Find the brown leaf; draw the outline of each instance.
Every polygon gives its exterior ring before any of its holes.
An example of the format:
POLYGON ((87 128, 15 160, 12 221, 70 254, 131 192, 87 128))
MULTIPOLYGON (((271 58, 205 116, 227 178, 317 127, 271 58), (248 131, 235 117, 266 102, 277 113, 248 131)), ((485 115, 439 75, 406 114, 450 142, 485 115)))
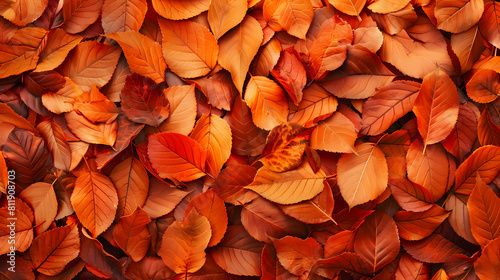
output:
POLYGON ((306 71, 302 63, 299 58, 299 55, 295 49, 290 48, 281 52, 280 58, 274 68, 270 73, 285 89, 288 94, 291 98, 295 105, 297 105, 301 102, 303 93, 302 92, 307 82, 306 71))
POLYGON ((65 119, 70 130, 73 133, 82 140, 89 143, 97 144, 101 144, 110 146, 114 146, 117 136, 117 120, 114 121, 109 124, 103 123, 99 123, 95 124, 86 119, 85 117, 80 115, 74 111, 65 114, 65 119))
POLYGON ((54 167, 69 172, 71 165, 71 150, 69 145, 61 128, 54 122, 50 120, 46 120, 37 124, 37 129, 39 130, 42 137, 43 137, 48 150, 51 152, 54 163, 54 167))
POLYGON ((152 79, 136 74, 127 76, 126 82, 121 92, 120 97, 122 104, 122 109, 127 118, 137 123, 142 123, 158 127, 164 120, 168 118, 170 113, 169 108, 169 102, 159 87, 152 79))
POLYGON ((57 211, 57 201, 55 193, 53 188, 50 184, 43 182, 37 182, 24 189, 20 194, 19 192, 19 197, 25 201, 33 210, 35 217, 34 221, 37 226, 34 233, 39 234, 47 230, 56 217, 57 211))
POLYGON ((217 264, 222 268, 229 273, 237 275, 254 276, 260 276, 261 254, 264 244, 260 242, 258 242, 250 236, 243 226, 239 225, 229 226, 225 235, 217 247, 216 247, 210 251, 212 256, 217 264))
POLYGON ((420 240, 428 236, 433 233, 450 214, 449 212, 438 206, 434 204, 431 208, 427 210, 422 212, 418 212, 398 211, 393 217, 396 222, 398 230, 399 236, 404 239, 412 241, 420 240))

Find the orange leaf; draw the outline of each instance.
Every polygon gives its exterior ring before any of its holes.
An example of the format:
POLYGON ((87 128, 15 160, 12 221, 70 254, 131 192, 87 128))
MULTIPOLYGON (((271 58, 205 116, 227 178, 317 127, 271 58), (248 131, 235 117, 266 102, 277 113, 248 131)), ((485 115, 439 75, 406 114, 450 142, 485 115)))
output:
POLYGON ((491 44, 498 48, 500 45, 500 3, 493 1, 491 1, 484 4, 484 12, 479 21, 479 29, 484 38, 491 44))
POLYGON ((61 74, 68 77, 78 85, 85 86, 88 90, 93 84, 99 88, 105 85, 110 79, 117 64, 121 52, 119 46, 99 43, 94 41, 86 41, 77 45, 77 46, 68 56, 65 61, 61 66, 61 74))
POLYGON ((290 235, 305 238, 307 235, 305 226, 298 221, 286 215, 273 203, 261 197, 257 197, 249 203, 244 205, 241 214, 241 222, 250 235, 257 240, 263 242, 267 242, 272 241, 272 238, 281 238, 290 235))
POLYGON ((176 86, 167 88, 164 92, 170 106, 170 115, 160 126, 161 131, 168 132, 174 132, 187 135, 191 132, 194 126, 197 112, 197 104, 195 96, 195 89, 194 84, 190 86, 176 86))
POLYGON ((432 195, 434 201, 438 201, 453 184, 452 178, 453 174, 456 169, 456 164, 452 158, 447 154, 445 149, 439 144, 430 145, 425 148, 424 147, 421 140, 418 139, 413 142, 408 151, 406 158, 406 162, 408 171, 408 179, 428 190, 432 195))
POLYGON ((362 143, 355 146, 355 150, 356 154, 343 154, 337 164, 337 178, 339 187, 343 198, 348 204, 350 209, 355 206, 367 202, 376 198, 384 192, 387 186, 388 178, 388 169, 384 154, 379 147, 372 143, 362 143))
POLYGON ((145 203, 148 194, 149 182, 148 174, 145 168, 136 157, 129 157, 114 167, 109 176, 117 191, 118 201, 116 216, 118 218, 131 215, 138 207, 142 207, 145 203))
POLYGON ((427 74, 433 71, 437 66, 441 68, 450 75, 454 73, 454 68, 451 59, 448 54, 446 42, 443 36, 427 18, 423 16, 419 16, 414 25, 392 36, 384 33, 384 42, 379 52, 380 58, 384 61, 393 65, 406 75, 417 78, 422 78, 427 74))
POLYGON ((202 25, 195 22, 187 21, 173 21, 160 19, 159 22, 163 36, 162 51, 163 57, 172 71, 179 76, 185 78, 195 78, 208 74, 216 65, 219 52, 219 48, 216 40, 210 31, 202 25), (196 40, 191 39, 196 37, 196 40))
POLYGON ((441 143, 446 150, 457 158, 461 163, 465 157, 471 150, 475 140, 477 136, 477 122, 476 117, 473 110, 469 107, 464 105, 460 105, 458 118, 455 127, 451 132, 446 139, 444 139, 441 143))
POLYGON ((422 239, 428 236, 433 233, 436 228, 440 226, 443 221, 450 215, 450 213, 437 205, 433 204, 431 208, 427 210, 422 212, 418 212, 398 211, 393 217, 396 222, 398 230, 399 236, 404 239, 412 241, 422 239))
POLYGON ((293 49, 292 47, 281 52, 281 55, 277 63, 274 68, 270 73, 285 89, 295 105, 297 105, 301 102, 303 93, 302 91, 306 85, 307 81, 306 71, 301 61, 300 61, 298 52, 293 49))
POLYGON ((460 247, 456 245, 449 240, 442 236, 438 234, 431 234, 430 236, 418 241, 411 241, 401 240, 401 244, 404 249, 414 258, 420 261, 430 263, 441 263, 450 257, 455 254, 463 254, 464 250, 460 247))
POLYGON ((91 92, 85 92, 77 98, 73 104, 74 110, 92 122, 105 122, 108 124, 114 121, 118 116, 119 110, 115 104, 103 95, 95 85, 91 85, 91 92))
POLYGON ((28 254, 33 265, 36 270, 44 275, 53 276, 60 274, 64 270, 65 266, 79 255, 80 249, 80 239, 78 233, 78 228, 75 226, 65 226, 50 230, 39 235, 34 239, 28 254))
POLYGON ((470 195, 476 183, 476 177, 478 173, 481 178, 487 184, 491 183, 496 176, 500 169, 500 147, 492 146, 483 146, 474 151, 457 169, 455 173, 455 190, 457 194, 470 195))
POLYGON ((104 1, 96 0, 65 0, 62 10, 64 21, 62 26, 65 31, 71 34, 79 33, 83 31, 97 20, 100 15, 102 6, 104 1))
POLYGON ((311 41, 311 45, 309 48, 309 60, 308 75, 310 79, 318 80, 322 78, 326 72, 334 70, 340 67, 343 63, 347 56, 346 45, 352 44, 353 38, 353 32, 351 26, 345 21, 336 16, 324 21, 321 25, 315 39, 311 41))
POLYGON ((466 85, 467 93, 468 96, 475 101, 481 103, 488 103, 494 101, 500 94, 500 74, 494 70, 488 69, 483 69, 485 70, 480 70, 475 73, 466 85))
POLYGON ((310 0, 285 0, 280 3, 276 10, 274 14, 277 15, 279 25, 290 34, 301 39, 305 39, 305 36, 308 30, 312 20, 314 16, 313 6, 311 4, 310 0))
POLYGON ((39 56, 39 60, 36 69, 33 71, 38 72, 52 70, 61 64, 67 56, 69 52, 79 44, 83 39, 83 37, 79 35, 73 35, 69 34, 62 29, 53 29, 48 33, 48 37, 47 42, 45 47, 42 51, 39 56))
POLYGON ((392 177, 389 181, 389 185, 392 194, 395 199, 402 208, 407 211, 418 212, 425 211, 429 209, 433 206, 433 201, 432 194, 428 190, 417 184, 412 183, 412 182, 405 178, 392 179, 392 177))
POLYGON ((280 57, 281 51, 282 51, 282 47, 279 41, 275 36, 271 40, 262 47, 261 47, 259 51, 252 62, 250 69, 251 74, 255 76, 263 76, 267 77, 276 64, 280 57))
POLYGON ((296 124, 282 124, 272 129, 268 136, 266 145, 259 160, 263 163, 264 166, 275 172, 282 172, 291 170, 297 168, 302 162, 302 156, 305 150, 308 141, 312 131, 312 129, 308 129, 296 124))
POLYGON ((482 0, 438 0, 433 11, 437 21, 437 28, 446 31, 454 33, 459 33, 465 31, 480 20, 484 10, 484 4, 482 0))
POLYGON ((329 258, 340 255, 345 252, 350 252, 354 251, 353 247, 353 243, 355 235, 354 231, 345 230, 330 236, 327 240, 324 248, 325 258, 329 258))
POLYGON ((12 251, 10 248, 13 244, 8 244, 9 240, 15 240, 16 251, 23 252, 29 249, 32 243, 33 237, 33 213, 25 213, 19 208, 20 204, 24 204, 27 208, 31 210, 26 204, 19 199, 16 199, 15 222, 16 228, 15 226, 14 233, 15 231, 14 239, 10 238, 11 228, 7 226, 12 222, 12 218, 11 211, 6 207, 0 208, 0 254, 4 255, 12 251), (28 215, 29 214, 31 215, 31 220, 28 215))
POLYGON ((331 188, 325 186, 322 192, 310 200, 305 201, 290 205, 279 205, 280 209, 286 214, 302 222, 310 224, 316 224, 323 223, 329 221, 333 221, 332 216, 331 218, 334 207, 334 201, 331 188))
POLYGON ((114 239, 119 247, 136 262, 140 261, 146 254, 149 248, 151 236, 148 230, 147 226, 151 221, 148 215, 144 210, 138 208, 128 216, 122 216, 114 226, 112 234, 114 239))
POLYGON ((215 193, 227 203, 235 205, 241 205, 249 202, 259 195, 243 187, 251 184, 257 171, 256 168, 248 165, 231 165, 221 171, 216 179, 216 184, 214 187, 215 193))
POLYGON ((228 223, 228 219, 224 202, 221 198, 216 195, 213 189, 211 189, 194 197, 189 203, 184 211, 184 220, 188 217, 187 213, 190 213, 193 208, 201 215, 207 218, 210 225, 212 231, 212 235, 208 244, 208 247, 212 247, 218 244, 225 235, 228 223))
POLYGON ((363 104, 362 123, 361 122, 362 128, 361 133, 368 135, 377 135, 384 132, 395 122, 411 111, 420 88, 420 84, 412 81, 406 81, 395 81, 381 88, 379 88, 375 95, 371 97, 363 104))
POLYGON ((246 15, 247 0, 212 0, 209 7, 208 11, 208 15, 207 19, 210 26, 210 28, 216 39, 218 39, 231 29, 240 23, 246 15))
POLYGON ((1 102, 3 103, 0 103, 0 123, 6 123, 11 124, 20 129, 27 130, 32 132, 36 134, 38 134, 38 132, 35 128, 33 124, 31 123, 26 119, 17 114, 14 110, 5 103, 1 102))
POLYGON ((75 183, 75 187, 71 196, 71 202, 78 218, 82 225, 90 231, 93 237, 97 237, 111 225, 115 217, 118 201, 117 192, 112 182, 108 177, 101 173, 90 171, 78 177, 75 183))
POLYGON ((288 118, 289 122, 298 124, 309 128, 319 121, 328 118, 337 108, 338 103, 337 98, 316 83, 314 83, 304 89, 302 99, 298 106, 294 104, 290 104, 289 107, 290 112, 288 118))
POLYGON ((9 184, 8 179, 8 169, 4 158, 1 152, 0 153, 0 192, 7 194, 7 189, 9 184))
POLYGON ((228 123, 219 117, 213 114, 203 114, 198 121, 191 134, 190 137, 202 145, 202 149, 207 151, 206 168, 207 173, 211 174, 214 178, 218 175, 224 164, 228 159, 231 153, 232 140, 230 127, 228 123))
POLYGON ((253 122, 250 109, 244 101, 237 95, 230 111, 223 118, 230 126, 232 134, 232 152, 239 155, 250 156, 255 156, 260 155, 266 142, 267 132, 257 127, 253 122))
POLYGON ((148 135, 148 154, 153 168, 157 171, 159 176, 163 178, 173 178, 180 181, 192 181, 205 175, 205 163, 207 155, 206 152, 198 142, 184 135, 176 133, 166 132, 162 133, 148 135))
POLYGON ((402 0, 404 1, 396 0, 377 0, 373 1, 368 5, 368 9, 375 13, 385 14, 395 12, 400 10, 404 8, 410 1, 408 0, 402 0))
POLYGON ((319 149, 331 152, 342 152, 349 153, 354 152, 354 145, 357 135, 354 125, 346 116, 339 112, 334 112, 332 116, 325 120, 318 123, 318 125, 311 134, 310 143, 311 148, 315 149, 319 149))
POLYGON ((450 279, 448 275, 446 274, 445 270, 441 268, 438 272, 435 273, 431 280, 448 280, 450 279))
POLYGON ((379 50, 383 43, 383 35, 379 28, 375 26, 369 27, 359 27, 354 30, 353 35, 353 45, 357 44, 363 46, 375 54, 379 50))
POLYGON ((82 140, 89 143, 107 145, 112 147, 115 143, 117 135, 117 122, 116 120, 109 124, 104 123, 100 123, 94 124, 85 118, 74 111, 65 114, 65 118, 68 126, 72 133, 73 133, 82 140))
POLYGON ((29 27, 21 29, 12 37, 19 35, 17 39, 23 40, 17 44, 12 44, 12 38, 10 44, 0 44, 0 79, 2 79, 14 75, 20 74, 26 71, 34 69, 39 58, 39 54, 41 49, 45 43, 44 37, 45 38, 47 31, 41 28, 35 27, 29 27))
POLYGON ((42 137, 43 137, 48 150, 51 152, 54 163, 54 167, 69 172, 71 165, 71 150, 63 132, 61 128, 57 124, 50 120, 46 120, 37 124, 37 129, 39 130, 42 137))
POLYGON ((484 249, 491 241, 500 237, 500 199, 485 183, 477 174, 476 180, 476 184, 470 195, 467 205, 469 211, 471 228, 472 234, 479 244, 484 249))
POLYGON ((340 98, 359 99, 363 99, 372 96, 376 93, 376 89, 380 88, 392 82, 396 75, 385 66, 377 55, 360 45, 348 47, 346 60, 342 66, 327 76, 321 84, 325 89, 340 98))
POLYGON ((369 264, 361 257, 354 253, 349 252, 345 252, 340 255, 332 257, 327 259, 323 259, 316 261, 311 270, 310 274, 316 273, 316 274, 332 279, 338 273, 343 270, 356 273, 364 275, 368 275, 373 274, 369 264))
POLYGON ((168 227, 163 236, 161 247, 158 254, 163 260, 166 265, 176 273, 193 273, 197 271, 204 265, 206 258, 205 250, 211 238, 211 230, 209 222, 204 216, 200 215, 193 209, 181 223, 176 221, 168 227))
POLYGON ((256 276, 260 276, 261 254, 264 244, 253 239, 241 225, 235 225, 233 226, 229 226, 225 235, 219 244, 210 251, 212 256, 217 264, 227 272, 235 275, 256 276))
POLYGON ((42 96, 50 92, 56 92, 63 88, 66 82, 65 78, 57 72, 53 70, 48 71, 40 72, 29 72, 24 76, 24 80, 26 88, 31 94, 38 96, 42 96))
POLYGON ((431 268, 430 264, 423 263, 415 259, 407 253, 403 253, 399 262, 398 267, 395 273, 396 279, 429 279, 429 275, 431 268))
POLYGON ((189 192, 182 191, 155 178, 151 178, 150 182, 148 195, 143 207, 143 210, 147 212, 150 218, 154 219, 160 217, 169 213, 177 206, 188 193, 189 192))
POLYGON ((53 187, 48 183, 42 182, 38 182, 29 186, 20 193, 19 192, 19 197, 29 204, 33 210, 35 217, 35 223, 37 226, 34 233, 39 234, 47 230, 56 217, 57 211, 57 199, 53 187))
POLYGON ((260 168, 257 173, 252 184, 247 187, 246 188, 256 192, 265 198, 271 201, 282 204, 294 204, 302 201, 311 199, 322 191, 324 187, 324 175, 314 173, 307 161, 304 161, 298 168, 293 170, 279 173, 274 172, 265 166, 260 168))
POLYGON ((84 92, 69 78, 64 76, 64 86, 55 92, 49 92, 42 95, 42 102, 45 107, 50 111, 54 113, 59 114, 72 111, 73 107, 72 103, 74 102, 76 98, 80 96, 84 92))
POLYGON ((471 69, 474 62, 478 60, 481 54, 485 48, 482 37, 477 26, 475 26, 461 33, 451 35, 451 46, 453 50, 457 56, 459 60, 461 68, 461 73, 463 74, 471 69))
POLYGON ((229 72, 225 71, 221 71, 211 76, 192 80, 196 85, 196 86, 207 98, 209 104, 214 106, 219 109, 224 110, 230 111, 235 98, 239 93, 232 82, 229 72))
POLYGON ((262 28, 255 18, 247 15, 239 25, 226 33, 224 37, 219 39, 219 62, 221 66, 228 70, 231 74, 233 81, 240 93, 243 93, 243 85, 251 62, 257 53, 261 44, 263 37, 262 28))
POLYGON ((205 11, 209 8, 210 0, 171 0, 167 1, 159 0, 152 0, 152 4, 154 9, 157 13, 165 18, 173 20, 178 20, 187 19, 195 16, 205 11))
POLYGON ((160 257, 145 256, 140 262, 131 262, 128 266, 126 271, 127 275, 134 279, 150 279, 154 280, 169 279, 173 278, 175 275, 175 273, 167 267, 164 263, 160 257))
POLYGON ((145 36, 136 31, 128 31, 124 32, 107 34, 106 37, 110 38, 118 42, 124 53, 131 71, 150 78, 157 83, 164 82, 164 74, 167 67, 162 55, 160 44, 145 36))
POLYGON ((314 238, 310 237, 304 240, 291 236, 287 236, 283 238, 274 240, 273 244, 276 250, 278 258, 283 267, 293 274, 299 276, 305 274, 307 275, 315 262, 323 257, 323 248, 314 238))
POLYGON ((288 115, 288 103, 285 95, 281 87, 267 77, 255 76, 256 77, 251 77, 246 89, 245 96, 245 101, 251 109, 253 121, 257 127, 267 130, 270 130, 274 127, 282 123, 285 123, 288 115))
POLYGON ((46 8, 49 1, 47 0, 30 0, 8 1, 8 0, 0 5, 0 15, 11 22, 19 26, 24 26, 34 21, 40 17, 46 8))
POLYGON ((121 92, 120 97, 122 104, 122 110, 127 117, 129 119, 137 123, 142 123, 157 127, 170 116, 170 108, 168 100, 155 82, 148 77, 144 77, 137 74, 133 74, 128 76, 127 76, 125 84, 121 92))
MULTIPOLYGON (((373 13, 372 16, 373 20, 376 22, 380 29, 391 35, 394 35, 398 33, 402 30, 407 28, 413 24, 417 19, 417 15, 411 3, 397 11, 386 14, 381 14, 373 13)), ((379 1, 382 3, 385 1, 379 1)))
POLYGON ((359 16, 360 13, 364 7, 366 3, 366 0, 329 0, 327 1, 331 4, 337 9, 343 13, 353 16, 359 16))
POLYGON ((146 15, 147 7, 146 0, 107 0, 103 2, 102 11, 102 26, 105 34, 109 33, 131 31, 139 31, 146 15))
POLYGON ((478 139, 480 144, 484 146, 485 145, 493 145, 500 146, 500 128, 494 123, 490 114, 490 111, 485 109, 482 113, 478 121, 477 128, 478 139))
POLYGON ((474 265, 474 269, 477 276, 481 279, 494 279, 498 278, 498 272, 500 269, 500 238, 496 238, 483 248, 481 255, 477 260, 474 265))
POLYGON ((385 266, 394 260, 398 254, 400 249, 399 239, 396 224, 393 219, 382 211, 377 211, 368 217, 367 217, 365 221, 359 228, 354 241, 354 251, 366 261, 370 264, 373 273, 385 266))
POLYGON ((458 94, 455 85, 449 76, 441 70, 437 70, 427 74, 424 78, 419 92, 414 104, 413 111, 415 113, 418 123, 418 130, 423 139, 424 151, 427 145, 433 144, 442 141, 448 136, 455 125, 458 117, 459 105, 458 94))

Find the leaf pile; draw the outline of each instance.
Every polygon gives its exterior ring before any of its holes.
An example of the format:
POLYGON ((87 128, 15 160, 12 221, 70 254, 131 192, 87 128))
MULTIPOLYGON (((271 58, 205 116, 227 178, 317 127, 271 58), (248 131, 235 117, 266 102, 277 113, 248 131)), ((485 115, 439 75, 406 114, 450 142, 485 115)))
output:
POLYGON ((7 0, 0 3, 0 263, 2 279, 445 279, 499 279, 500 263, 500 80, 500 2, 486 0, 108 0, 7 0), (14 202, 16 222, 15 232, 16 272, 8 270, 11 228, 7 227, 14 202), (15 184, 15 199, 5 194, 15 184))

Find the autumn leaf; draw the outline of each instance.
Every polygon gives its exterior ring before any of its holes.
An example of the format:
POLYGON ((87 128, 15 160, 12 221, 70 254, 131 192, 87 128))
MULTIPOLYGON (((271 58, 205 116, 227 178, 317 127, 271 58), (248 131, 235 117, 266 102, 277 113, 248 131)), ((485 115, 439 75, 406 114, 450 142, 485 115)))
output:
POLYGON ((445 139, 454 127, 458 117, 458 111, 459 103, 458 96, 455 85, 449 76, 441 70, 437 70, 426 75, 423 80, 422 85, 415 101, 413 110, 417 119, 419 132, 423 139, 424 147, 424 151, 427 145, 436 143, 445 139))
POLYGON ((275 172, 264 166, 259 169, 254 179, 253 183, 245 188, 255 191, 265 198, 271 201, 282 204, 292 204, 311 199, 322 191, 324 187, 324 176, 313 171, 308 163, 305 160, 299 167, 293 170, 279 173, 275 172))
POLYGON ((205 175, 206 150, 195 140, 181 134, 175 133, 160 133, 158 134, 153 134, 149 136, 148 151, 149 158, 153 167, 162 178, 173 178, 180 181, 192 181, 205 175))
POLYGON ((113 229, 113 236, 118 246, 132 258, 136 262, 141 260, 146 255, 149 245, 151 236, 147 228, 147 224, 151 221, 148 215, 144 210, 138 208, 131 214, 120 218, 113 229))
POLYGON ((366 0, 352 0, 354 1, 348 0, 329 0, 329 3, 333 5, 335 8, 344 13, 353 16, 358 16, 365 5, 366 4, 366 0))
POLYGON ((152 3, 153 7, 158 14, 168 19, 174 20, 178 20, 190 18, 199 14, 204 11, 208 9, 211 0, 190 0, 186 1, 182 0, 173 0, 169 1, 155 0, 152 3))
POLYGON ((336 97, 328 92, 316 83, 314 83, 307 87, 303 91, 302 100, 297 107, 295 104, 289 104, 289 110, 288 121, 290 122, 299 124, 303 126, 308 127, 317 122, 327 118, 337 109, 338 102, 336 97))
POLYGON ((482 15, 484 10, 484 5, 482 1, 476 0, 468 0, 452 1, 443 0, 439 1, 436 1, 436 5, 434 9, 434 13, 437 21, 437 26, 438 28, 449 32, 456 33, 462 32, 470 28, 471 25, 474 25, 478 22, 482 15))
POLYGON ((215 1, 210 1, 210 5, 208 11, 207 19, 211 29, 216 39, 218 39, 231 29, 237 25, 242 21, 245 16, 247 2, 244 0, 213 0, 215 1))
POLYGON ((273 244, 276 250, 278 258, 283 267, 295 275, 300 276, 309 272, 315 262, 323 257, 323 249, 319 243, 315 239, 310 237, 304 240, 294 237, 288 236, 281 239, 274 240, 273 244))
POLYGON ((302 163, 302 156, 306 148, 312 129, 307 129, 299 125, 293 124, 284 124, 274 127, 268 136, 266 145, 262 152, 260 160, 264 166, 275 172, 282 172, 294 169, 302 163))
POLYGON ((64 20, 63 25, 63 29, 67 32, 71 34, 79 33, 83 31, 89 26, 96 21, 100 14, 103 3, 103 1, 93 0, 67 0, 63 6, 63 12, 62 12, 64 20))
POLYGON ((211 229, 208 219, 194 211, 193 209, 182 223, 175 221, 165 232, 160 250, 158 253, 168 267, 176 273, 193 273, 199 270, 205 262, 206 258, 205 250, 211 237, 211 229))
POLYGON ((337 166, 338 173, 337 178, 339 187, 343 198, 348 204, 350 208, 376 198, 383 193, 387 186, 388 176, 387 164, 383 153, 379 147, 372 143, 363 143, 355 146, 354 150, 357 154, 343 154, 339 160, 337 166))
POLYGON ((128 76, 121 92, 120 99, 123 103, 122 109, 127 118, 138 123, 142 123, 158 127, 163 121, 169 117, 170 113, 170 108, 168 100, 158 86, 152 79, 137 74, 133 74, 128 76))
POLYGON ((484 38, 488 39, 488 42, 497 47, 500 47, 500 42, 498 39, 499 30, 500 8, 499 4, 493 1, 485 3, 484 8, 484 12, 479 21, 478 26, 479 24, 479 29, 484 38))
POLYGON ((110 33, 130 31, 139 31, 146 15, 147 5, 146 0, 107 0, 103 2, 102 11, 102 26, 105 33, 110 33))
POLYGON ((319 122, 317 127, 313 131, 310 138, 310 144, 312 149, 319 149, 331 152, 343 152, 348 153, 355 152, 354 144, 357 134, 354 125, 346 116, 339 112, 335 112, 328 119, 319 122))
POLYGON ((216 40, 209 30, 200 24, 189 21, 178 21, 160 20, 159 23, 162 31, 163 37, 162 51, 163 57, 172 71, 181 77, 188 78, 196 78, 208 74, 216 65, 219 52, 219 48, 216 40), (197 38, 193 41, 191 38, 197 38))
POLYGON ((244 81, 251 62, 257 53, 261 43, 263 36, 262 30, 259 23, 252 17, 247 15, 240 24, 225 34, 225 36, 219 39, 219 64, 231 73, 233 81, 240 93, 242 93, 244 81))
POLYGON ((101 173, 90 171, 79 176, 75 182, 75 187, 71 196, 71 202, 75 211, 75 212, 83 226, 91 232, 92 236, 97 237, 111 225, 114 219, 118 203, 118 199, 116 189, 112 182, 108 177, 101 173))
POLYGON ((270 130, 274 127, 284 122, 285 124, 288 113, 288 104, 282 88, 273 81, 266 77, 258 76, 251 77, 246 89, 245 96, 245 101, 250 108, 252 113, 253 121, 257 127, 267 130, 270 130))

